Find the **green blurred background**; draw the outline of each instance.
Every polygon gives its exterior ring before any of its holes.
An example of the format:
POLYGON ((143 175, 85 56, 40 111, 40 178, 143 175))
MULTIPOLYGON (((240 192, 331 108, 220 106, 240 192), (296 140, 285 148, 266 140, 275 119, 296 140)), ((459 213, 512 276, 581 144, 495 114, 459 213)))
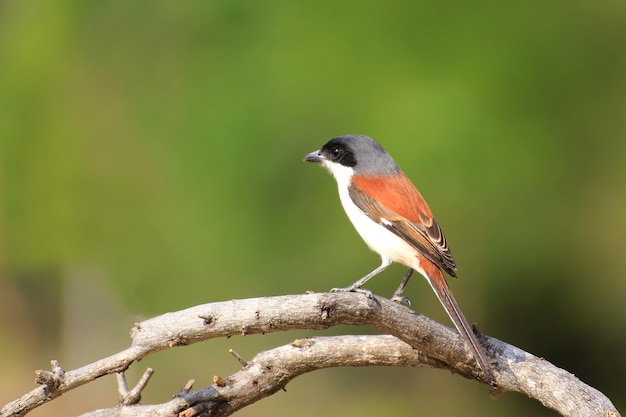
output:
MULTIPOLYGON (((202 303, 239 298, 321 291, 351 283, 378 264, 344 217, 331 176, 301 159, 335 135, 364 133, 379 139, 423 192, 446 232, 462 277, 451 284, 467 316, 486 333, 553 361, 607 394, 623 412, 626 407, 626 279, 626 2, 613 0, 444 3, 433 1, 186 1, 63 1, 0 1, 0 191, 0 401, 1 405, 34 388, 34 369, 47 368, 53 357, 70 370, 129 346, 128 331, 136 320, 202 303)), ((512 392, 492 401, 485 386, 434 369, 330 369, 298 378, 283 392, 243 410, 239 415, 376 415, 553 416, 537 403, 512 392)), ((231 347, 245 357, 305 335, 370 331, 353 327, 324 332, 298 332, 217 340, 160 353, 133 365, 128 374, 132 384, 148 365, 157 370, 143 397, 146 402, 165 402, 193 377, 197 388, 211 383, 212 376, 234 374, 240 365, 226 353, 231 347)), ((33 416, 74 415, 117 402, 115 377, 105 377, 34 411, 33 416)), ((416 278, 407 291, 415 309, 451 325, 425 281, 416 278)), ((391 295, 405 270, 396 265, 368 285, 376 294, 391 295)))

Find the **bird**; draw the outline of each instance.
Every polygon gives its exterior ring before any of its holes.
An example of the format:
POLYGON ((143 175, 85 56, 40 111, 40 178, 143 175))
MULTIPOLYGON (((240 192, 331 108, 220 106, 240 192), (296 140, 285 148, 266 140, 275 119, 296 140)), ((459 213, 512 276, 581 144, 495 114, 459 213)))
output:
POLYGON ((400 285, 391 299, 405 304, 409 300, 403 297, 403 292, 413 272, 417 271, 427 280, 452 321, 470 349, 487 382, 493 386, 497 386, 495 375, 485 352, 477 339, 447 283, 443 271, 455 279, 457 267, 442 229, 422 195, 389 154, 376 140, 364 135, 346 135, 333 138, 317 150, 306 155, 304 161, 322 165, 332 174, 337 182, 340 200, 347 215, 358 233, 372 251, 380 255, 382 262, 378 267, 346 288, 335 288, 330 291, 364 292, 372 297, 371 291, 362 288, 367 281, 387 268, 394 262, 401 264, 409 268, 400 285))

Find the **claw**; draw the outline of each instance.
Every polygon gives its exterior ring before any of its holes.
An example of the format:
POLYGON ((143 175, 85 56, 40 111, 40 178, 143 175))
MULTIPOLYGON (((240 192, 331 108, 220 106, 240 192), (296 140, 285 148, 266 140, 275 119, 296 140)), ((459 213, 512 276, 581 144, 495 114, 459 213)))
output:
POLYGON ((411 301, 408 297, 396 294, 394 294, 391 299, 393 301, 397 303, 405 306, 410 308, 411 306, 411 301))

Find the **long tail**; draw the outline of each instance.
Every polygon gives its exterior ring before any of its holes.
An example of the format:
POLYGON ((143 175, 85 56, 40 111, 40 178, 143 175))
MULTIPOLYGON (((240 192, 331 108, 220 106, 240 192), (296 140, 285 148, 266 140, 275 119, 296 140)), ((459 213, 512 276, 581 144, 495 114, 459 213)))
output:
POLYGON ((441 270, 429 261, 425 260, 420 265, 426 273, 426 278, 449 316, 473 353, 474 357, 485 376, 487 380, 492 386, 496 386, 496 380, 492 368, 484 350, 474 334, 471 327, 462 312, 461 309, 448 286, 441 270), (427 267, 426 263, 430 264, 427 267))

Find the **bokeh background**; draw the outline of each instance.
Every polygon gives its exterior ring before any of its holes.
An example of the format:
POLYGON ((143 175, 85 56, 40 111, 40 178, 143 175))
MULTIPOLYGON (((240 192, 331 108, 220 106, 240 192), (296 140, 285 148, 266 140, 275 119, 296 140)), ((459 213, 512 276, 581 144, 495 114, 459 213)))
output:
MULTIPOLYGON (((301 159, 333 136, 361 132, 379 139, 423 192, 447 234, 462 277, 451 284, 468 318, 485 332, 552 361, 608 395, 623 413, 626 408, 626 254, 626 2, 613 0, 444 3, 435 1, 165 1, 61 1, 0 1, 0 272, 0 404, 6 403, 35 387, 33 370, 47 367, 53 357, 70 370, 129 346, 128 331, 137 320, 202 303, 239 298, 321 291, 351 283, 378 264, 344 217, 331 176, 301 159)), ((280 393, 239 413, 243 416, 288 415, 313 416, 378 415, 553 416, 539 404, 512 392, 492 401, 485 386, 440 371, 419 369, 345 369, 325 370, 300 377, 280 393)), ((316 331, 220 339, 160 353, 132 366, 128 374, 132 384, 148 365, 157 370, 143 397, 145 402, 165 402, 193 377, 198 388, 240 369, 226 351, 231 347, 246 357, 316 331)), ((36 410, 32 416, 75 415, 117 402, 116 378, 105 377, 36 410)), ((415 309, 449 325, 447 317, 424 281, 416 278, 407 291, 415 309)), ((390 296, 405 270, 396 265, 368 285, 376 293, 390 296)), ((342 327, 321 334, 371 331, 342 327)))

